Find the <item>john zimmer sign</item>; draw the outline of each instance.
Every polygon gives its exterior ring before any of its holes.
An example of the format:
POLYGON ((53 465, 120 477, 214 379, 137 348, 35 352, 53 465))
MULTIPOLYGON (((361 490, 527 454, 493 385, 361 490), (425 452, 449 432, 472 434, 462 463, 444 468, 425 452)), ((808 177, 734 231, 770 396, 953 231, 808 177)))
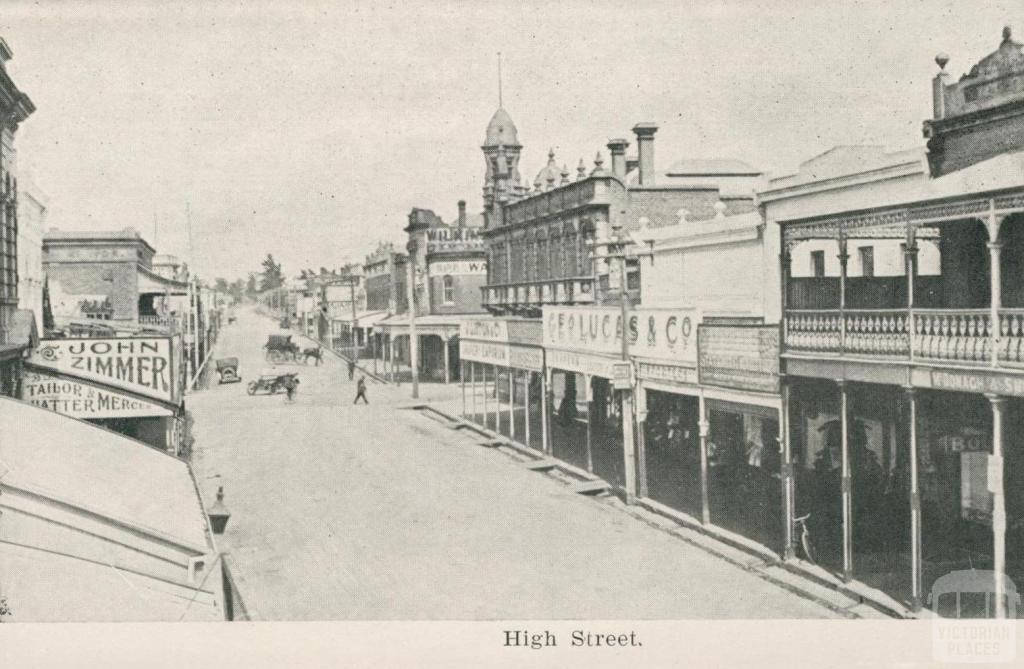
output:
POLYGON ((171 357, 171 338, 130 338, 108 339, 83 338, 79 339, 44 339, 33 352, 29 362, 35 367, 48 369, 82 379, 95 381, 106 386, 128 390, 138 394, 174 403, 176 396, 175 386, 177 379, 171 357))

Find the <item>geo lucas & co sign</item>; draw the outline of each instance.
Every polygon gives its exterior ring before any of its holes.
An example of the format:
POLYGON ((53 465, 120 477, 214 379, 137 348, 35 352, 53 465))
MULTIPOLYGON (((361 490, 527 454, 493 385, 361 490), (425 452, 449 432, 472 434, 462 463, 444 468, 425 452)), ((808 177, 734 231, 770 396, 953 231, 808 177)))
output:
POLYGON ((34 367, 52 370, 80 379, 94 381, 104 386, 124 389, 138 394, 172 403, 177 399, 177 370, 172 363, 172 341, 170 337, 100 339, 96 338, 59 339, 42 339, 28 361, 34 367))
POLYGON ((627 336, 628 350, 631 355, 668 361, 695 367, 697 359, 697 327, 699 320, 697 310, 690 308, 668 309, 643 309, 631 310, 626 314, 625 328, 620 309, 577 307, 573 308, 543 307, 544 344, 547 348, 621 355, 623 335, 627 336))

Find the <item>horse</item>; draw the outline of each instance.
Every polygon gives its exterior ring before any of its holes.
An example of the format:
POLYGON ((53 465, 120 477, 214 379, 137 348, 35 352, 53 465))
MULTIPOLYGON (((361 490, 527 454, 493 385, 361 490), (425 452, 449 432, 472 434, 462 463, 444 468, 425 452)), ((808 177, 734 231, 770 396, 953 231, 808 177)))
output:
POLYGON ((302 355, 305 364, 308 364, 310 358, 314 359, 316 367, 320 365, 322 361, 322 352, 321 347, 317 347, 307 348, 303 350, 302 355))

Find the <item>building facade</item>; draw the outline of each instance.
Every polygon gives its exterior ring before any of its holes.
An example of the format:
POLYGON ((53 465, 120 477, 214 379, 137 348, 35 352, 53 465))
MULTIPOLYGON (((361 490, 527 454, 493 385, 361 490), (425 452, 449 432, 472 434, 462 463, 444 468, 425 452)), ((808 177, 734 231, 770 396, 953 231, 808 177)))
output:
POLYGON ((459 350, 460 322, 464 316, 485 313, 480 304, 480 291, 487 278, 487 260, 480 228, 484 217, 467 215, 465 202, 460 201, 458 219, 450 225, 431 210, 415 208, 410 212, 406 229, 410 254, 405 259, 395 258, 393 280, 398 311, 393 316, 377 321, 376 327, 385 338, 385 353, 394 373, 398 372, 398 365, 408 365, 411 358, 409 349, 410 325, 408 314, 409 281, 413 282, 412 294, 415 306, 415 325, 418 344, 419 376, 425 380, 448 383, 461 377, 459 350))
POLYGON ((30 174, 23 171, 19 180, 18 213, 18 290, 19 308, 30 311, 33 315, 36 329, 41 333, 44 327, 43 316, 43 295, 45 280, 42 262, 42 239, 44 233, 48 198, 38 186, 30 174))
MULTIPOLYGON (((1018 437, 1024 424, 1024 291, 1020 269, 1024 259, 1024 90, 1024 51, 1006 28, 1000 46, 955 83, 948 83, 946 55, 935 58, 940 70, 933 84, 933 118, 925 122, 928 175, 920 161, 891 159, 872 175, 862 169, 783 180, 762 193, 769 225, 781 228, 784 401, 787 417, 783 455, 789 517, 808 514, 819 563, 845 580, 863 583, 899 603, 916 608, 935 580, 955 569, 990 569, 1018 580, 1024 576, 1024 454, 1018 437)), ((993 584, 997 604, 1004 593, 1001 576, 993 584)))
POLYGON ((16 152, 14 144, 17 129, 36 109, 28 95, 18 89, 7 68, 13 54, 6 42, 0 37, 0 395, 17 396, 21 361, 33 344, 32 318, 27 317, 29 312, 19 314, 18 239, 18 220, 19 198, 16 152))
POLYGON ((48 281, 51 307, 57 327, 66 327, 98 325, 128 332, 145 328, 173 332, 180 329, 180 321, 187 310, 189 282, 167 278, 153 268, 154 249, 132 227, 121 230, 100 232, 48 230, 43 237, 43 265, 48 281))
MULTIPOLYGON (((516 342, 480 339, 469 351, 463 378, 470 380, 468 415, 507 437, 521 440, 532 415, 540 416, 544 449, 560 460, 600 476, 629 498, 646 495, 642 433, 638 436, 646 412, 643 391, 635 382, 634 359, 643 352, 670 357, 686 349, 682 365, 690 370, 696 388, 698 314, 679 292, 680 276, 659 275, 659 281, 643 279, 642 255, 653 253, 660 236, 679 234, 676 226, 711 231, 722 218, 760 239, 753 189, 762 177, 760 171, 738 161, 678 161, 665 172, 657 172, 654 157, 655 124, 641 123, 634 127, 638 150, 636 160, 626 157, 627 139, 609 140, 610 166, 598 155, 591 169, 580 162, 573 175, 565 165, 560 169, 552 151, 529 189, 519 175, 519 133, 508 114, 500 108, 487 127, 483 149, 486 163, 484 194, 486 225, 483 232, 488 254, 488 280, 483 289, 483 306, 494 316, 492 329, 479 322, 466 323, 468 330, 500 338, 521 330, 523 338, 516 342), (677 345, 647 350, 647 338, 630 334, 653 318, 677 345), (535 361, 540 359, 543 371, 535 382, 535 361), (520 429, 513 418, 520 414, 528 418, 520 429), (533 358, 524 353, 532 348, 543 352, 533 358)), ((763 299, 744 305, 763 317, 763 299)))

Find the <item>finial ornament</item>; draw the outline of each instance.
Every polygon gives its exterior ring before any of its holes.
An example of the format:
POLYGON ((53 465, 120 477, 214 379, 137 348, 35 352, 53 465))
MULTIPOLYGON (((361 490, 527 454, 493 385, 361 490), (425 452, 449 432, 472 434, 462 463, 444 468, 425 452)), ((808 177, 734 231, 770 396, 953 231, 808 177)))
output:
POLYGON ((1010 42, 1012 35, 1012 29, 1010 25, 1005 25, 1002 31, 1003 42, 1010 42))
POLYGON ((599 171, 603 169, 603 164, 604 160, 603 159, 600 151, 598 151, 595 158, 594 162, 595 166, 595 171, 599 171))
POLYGON ((577 168, 577 180, 583 180, 586 176, 586 167, 583 158, 580 158, 579 164, 577 168))
POLYGON ((497 52, 498 62, 498 84, 499 104, 499 108, 503 108, 502 89, 502 56, 501 51, 497 52))
POLYGON ((570 183, 569 175, 570 173, 568 168, 566 164, 564 164, 561 173, 561 185, 564 185, 570 183))
POLYGON ((944 71, 946 65, 950 59, 948 55, 944 53, 940 53, 935 56, 935 61, 938 66, 944 71))

